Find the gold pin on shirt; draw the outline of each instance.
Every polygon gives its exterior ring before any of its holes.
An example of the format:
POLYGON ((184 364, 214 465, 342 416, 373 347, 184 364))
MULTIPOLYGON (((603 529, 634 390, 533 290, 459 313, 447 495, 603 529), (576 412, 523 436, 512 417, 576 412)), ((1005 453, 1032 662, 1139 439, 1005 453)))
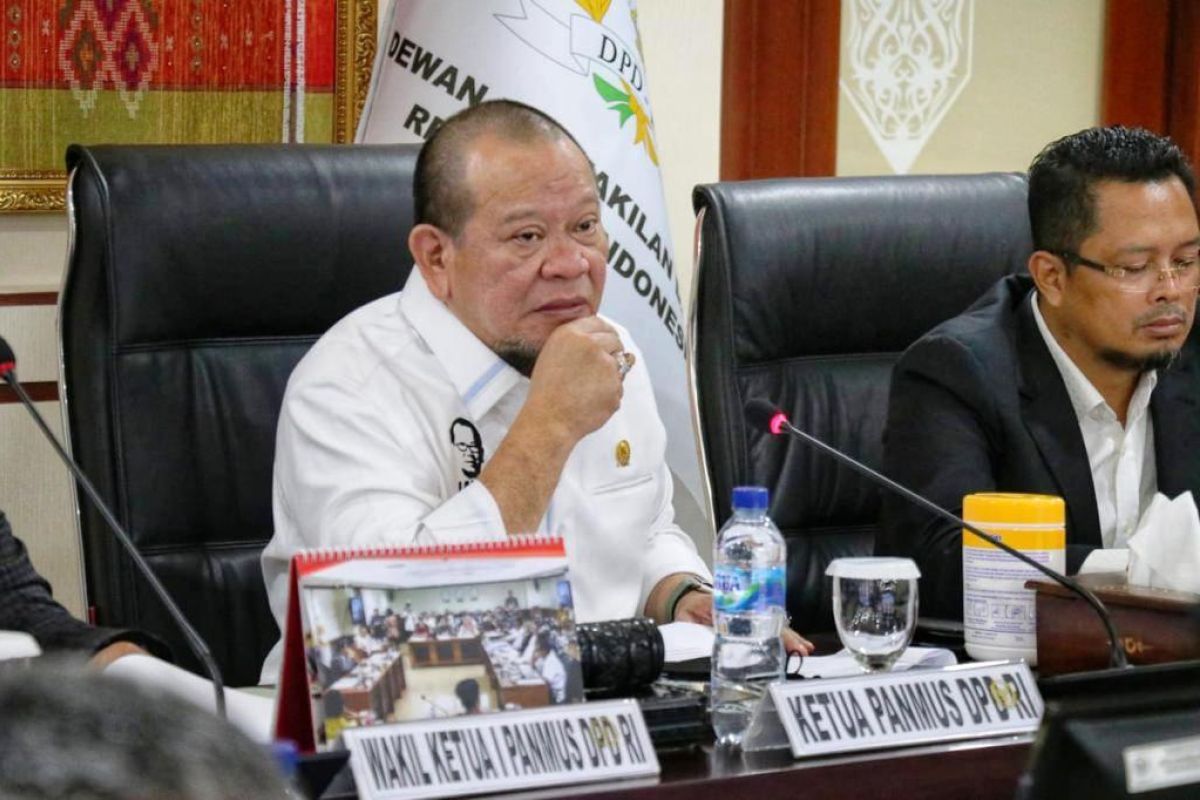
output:
POLYGON ((623 439, 617 443, 615 450, 616 461, 619 467, 625 467, 629 465, 631 453, 630 443, 627 440, 623 439))

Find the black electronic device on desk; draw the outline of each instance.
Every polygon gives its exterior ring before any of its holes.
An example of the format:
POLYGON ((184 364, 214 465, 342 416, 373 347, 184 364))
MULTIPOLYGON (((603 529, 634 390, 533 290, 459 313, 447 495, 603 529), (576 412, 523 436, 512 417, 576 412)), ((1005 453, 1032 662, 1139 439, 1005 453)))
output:
POLYGON ((1200 660, 1058 676, 1038 681, 1047 709, 1017 796, 1026 800, 1086 797, 1090 800, 1131 797, 1160 798, 1194 798, 1200 796, 1200 770, 1196 769, 1200 748, 1200 660))
POLYGON ((348 761, 349 757, 349 750, 330 751, 311 753, 300 756, 297 765, 297 777, 306 797, 319 798, 323 796, 326 790, 343 770, 349 775, 348 761))
POLYGON ((660 679, 632 695, 640 707, 655 749, 660 750, 693 746, 712 742, 714 738, 708 714, 709 697, 706 684, 665 680, 660 679))
MULTIPOLYGON (((653 745, 658 749, 691 745, 712 740, 712 732, 707 717, 708 698, 703 686, 658 680, 664 671, 664 644, 658 628, 651 620, 639 618, 578 625, 578 632, 586 696, 590 699, 632 697, 639 702, 653 745)), ((708 680, 707 665, 700 680, 708 680)), ((706 663, 708 659, 695 659, 706 663)))
POLYGON ((681 681, 709 682, 711 675, 711 658, 706 656, 663 664, 663 674, 666 678, 681 681))

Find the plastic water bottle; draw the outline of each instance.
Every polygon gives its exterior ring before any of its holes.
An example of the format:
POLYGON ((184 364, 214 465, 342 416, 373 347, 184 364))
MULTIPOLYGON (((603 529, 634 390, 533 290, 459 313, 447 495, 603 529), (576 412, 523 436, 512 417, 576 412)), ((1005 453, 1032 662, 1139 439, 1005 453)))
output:
POLYGON ((756 708, 770 683, 784 680, 785 655, 780 634, 785 626, 786 545, 779 531, 767 515, 770 494, 764 487, 737 487, 733 493, 733 516, 718 533, 714 555, 714 616, 715 638, 712 662, 711 697, 712 722, 719 744, 740 745, 756 708))

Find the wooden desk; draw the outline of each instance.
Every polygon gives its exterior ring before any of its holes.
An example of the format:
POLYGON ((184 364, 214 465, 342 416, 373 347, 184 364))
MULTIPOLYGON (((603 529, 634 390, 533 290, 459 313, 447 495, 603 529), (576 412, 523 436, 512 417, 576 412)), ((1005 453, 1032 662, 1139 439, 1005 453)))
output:
POLYGON ((1002 740, 939 746, 835 758, 795 761, 788 750, 738 755, 708 747, 691 752, 661 754, 662 775, 658 784, 634 787, 609 784, 589 793, 589 797, 600 798, 693 800, 778 797, 879 799, 906 798, 1001 798, 1011 800, 1028 756, 1030 736, 1002 740))
POLYGON ((549 685, 539 679, 536 683, 506 679, 498 674, 480 637, 436 640, 409 640, 406 644, 413 667, 429 667, 471 665, 478 664, 486 666, 489 678, 498 691, 500 707, 510 703, 525 709, 550 705, 549 685))
MULTIPOLYGON (((582 796, 596 800, 722 800, 792 798, 851 798, 855 800, 888 800, 910 798, 984 800, 1013 797, 1031 754, 1032 734, 815 759, 793 760, 788 750, 746 754, 729 753, 709 745, 689 749, 658 752, 662 775, 652 779, 566 786, 502 795, 510 800, 546 800, 568 796, 582 796)), ((348 765, 322 796, 325 800, 347 800, 356 797, 348 765)), ((836 637, 829 635, 811 636, 821 653, 836 647, 836 637)))
POLYGON ((543 681, 535 684, 531 683, 520 684, 494 679, 498 689, 501 708, 511 704, 523 709, 542 707, 550 705, 550 693, 549 686, 543 681))
POLYGON ((407 643, 411 660, 415 667, 453 666, 480 664, 487 663, 479 637, 468 638, 418 640, 410 639, 407 643))
MULTIPOLYGON (((353 713, 371 712, 378 720, 388 719, 392 715, 396 701, 402 696, 405 685, 403 662, 398 654, 379 665, 383 667, 370 679, 360 677, 368 668, 366 664, 360 664, 346 676, 333 684, 329 689, 338 691, 342 695, 345 711, 353 713)), ((378 655, 371 659, 380 659, 378 655)))
MULTIPOLYGON (((938 800, 1011 800, 1028 759, 1033 734, 814 759, 794 760, 789 749, 747 754, 730 753, 710 745, 658 753, 662 773, 657 779, 574 785, 501 796, 514 800, 549 800, 569 796, 585 796, 592 800, 742 800, 773 800, 777 798, 852 798, 856 800, 903 800, 907 798, 938 800)), ((348 765, 322 796, 323 800, 349 800, 356 797, 348 765)), ((811 636, 820 654, 832 653, 840 646, 834 633, 811 636)))
POLYGON ((503 639, 485 638, 482 645, 487 655, 488 677, 497 690, 500 709, 511 705, 521 708, 532 708, 550 705, 551 699, 549 686, 531 666, 521 660, 520 655, 512 645, 503 639))
MULTIPOLYGON (((968 800, 1012 799, 1029 755, 1031 735, 794 762, 788 750, 740 755, 718 750, 710 746, 658 754, 663 773, 658 779, 578 785, 504 795, 515 800, 547 799, 581 795, 596 800, 722 800, 790 798, 852 798, 856 800, 902 800, 908 798, 946 800, 961 798, 968 800)), ((326 800, 348 800, 355 797, 348 765, 322 797, 326 800)))

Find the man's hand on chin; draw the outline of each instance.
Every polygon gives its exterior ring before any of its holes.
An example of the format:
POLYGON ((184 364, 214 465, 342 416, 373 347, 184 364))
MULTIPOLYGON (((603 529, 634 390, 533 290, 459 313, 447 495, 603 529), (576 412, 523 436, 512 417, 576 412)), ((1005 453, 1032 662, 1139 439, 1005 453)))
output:
POLYGON ((614 328, 596 316, 588 316, 558 326, 544 342, 531 375, 529 397, 507 434, 481 473, 479 480, 489 490, 500 510, 508 534, 535 532, 558 483, 564 463, 579 440, 602 426, 619 408, 623 390, 616 354, 623 349, 614 328))
POLYGON ((604 425, 619 407, 623 392, 621 376, 616 356, 623 351, 623 346, 615 330, 598 316, 589 316, 561 325, 551 333, 542 347, 530 378, 529 408, 548 423, 561 426, 573 443, 604 425))
POLYGON ((119 641, 111 644, 96 652, 89 661, 90 665, 98 669, 104 669, 118 659, 127 655, 149 655, 146 651, 131 642, 119 641))

